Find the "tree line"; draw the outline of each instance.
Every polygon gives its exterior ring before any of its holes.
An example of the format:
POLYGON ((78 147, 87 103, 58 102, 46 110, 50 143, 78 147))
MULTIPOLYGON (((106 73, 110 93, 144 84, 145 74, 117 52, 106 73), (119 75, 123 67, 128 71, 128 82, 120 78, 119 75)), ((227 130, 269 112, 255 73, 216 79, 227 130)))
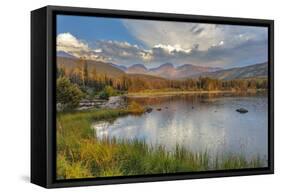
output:
MULTIPOLYGON (((208 77, 200 77, 196 79, 170 80, 150 76, 146 76, 125 74, 119 77, 111 77, 105 73, 104 74, 98 73, 96 69, 92 68, 90 71, 86 60, 81 58, 75 67, 71 69, 66 74, 66 68, 62 65, 58 66, 57 73, 57 90, 63 91, 65 94, 60 96, 67 96, 68 93, 75 97, 78 96, 76 101, 86 96, 97 96, 105 99, 113 95, 117 95, 118 93, 131 92, 141 92, 145 90, 153 90, 170 89, 175 90, 198 91, 202 90, 206 91, 225 90, 246 91, 249 89, 267 89, 268 85, 267 78, 259 79, 255 78, 251 79, 223 80, 216 79, 208 77)), ((75 106, 76 102, 71 106, 75 106)), ((57 92, 61 95, 60 91, 57 92)))

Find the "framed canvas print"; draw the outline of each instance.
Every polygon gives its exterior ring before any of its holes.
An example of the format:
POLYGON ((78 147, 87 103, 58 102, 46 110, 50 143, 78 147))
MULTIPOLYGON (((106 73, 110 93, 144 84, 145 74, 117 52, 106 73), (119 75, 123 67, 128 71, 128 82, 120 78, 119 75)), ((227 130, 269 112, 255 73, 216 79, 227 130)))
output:
POLYGON ((268 20, 235 18, 127 11, 48 6, 31 12, 31 176, 31 182, 48 188, 171 180, 265 174, 273 174, 273 20, 268 20))

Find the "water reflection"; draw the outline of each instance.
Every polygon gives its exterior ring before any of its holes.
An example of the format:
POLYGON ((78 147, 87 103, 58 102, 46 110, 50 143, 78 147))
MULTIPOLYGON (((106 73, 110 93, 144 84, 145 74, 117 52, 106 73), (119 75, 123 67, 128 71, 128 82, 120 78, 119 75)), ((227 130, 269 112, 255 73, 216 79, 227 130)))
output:
POLYGON ((207 151, 214 155, 222 153, 242 153, 249 158, 258 154, 263 158, 267 158, 267 130, 268 118, 267 97, 263 96, 242 96, 202 95, 178 95, 180 96, 139 98, 130 98, 129 101, 136 101, 144 105, 150 105, 154 110, 150 113, 146 113, 140 116, 133 116, 131 115, 119 118, 112 122, 102 121, 104 122, 93 123, 97 133, 98 138, 109 137, 114 137, 122 139, 144 139, 148 144, 155 145, 163 145, 170 150, 174 149, 176 144, 183 146, 193 151, 207 151), (234 110, 241 107, 245 108, 250 111, 245 114, 240 114, 234 110), (156 110, 161 107, 161 111, 156 110))

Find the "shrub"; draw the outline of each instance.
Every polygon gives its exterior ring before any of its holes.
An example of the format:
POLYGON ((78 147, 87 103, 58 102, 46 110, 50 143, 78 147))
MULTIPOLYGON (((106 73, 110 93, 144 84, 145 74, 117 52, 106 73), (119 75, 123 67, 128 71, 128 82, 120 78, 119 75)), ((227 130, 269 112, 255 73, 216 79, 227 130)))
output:
POLYGON ((79 104, 84 95, 84 94, 76 84, 71 83, 69 79, 65 77, 61 77, 57 79, 57 92, 56 96, 57 100, 57 103, 61 104, 61 109, 63 110, 68 109, 72 109, 76 108, 79 104))
POLYGON ((100 92, 99 97, 102 99, 107 99, 111 96, 116 96, 117 94, 116 90, 114 90, 114 88, 110 86, 107 86, 100 92))
POLYGON ((106 101, 109 97, 109 96, 105 91, 101 91, 99 94, 99 98, 102 99, 106 99, 106 101))

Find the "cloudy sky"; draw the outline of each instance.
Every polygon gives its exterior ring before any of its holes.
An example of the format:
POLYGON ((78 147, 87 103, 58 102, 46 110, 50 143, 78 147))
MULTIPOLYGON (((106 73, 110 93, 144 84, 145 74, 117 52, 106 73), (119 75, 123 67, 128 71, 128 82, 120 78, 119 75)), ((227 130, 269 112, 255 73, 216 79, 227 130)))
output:
POLYGON ((268 53, 267 49, 268 39, 267 27, 257 27, 230 25, 223 25, 196 23, 191 23, 141 20, 104 18, 100 17, 74 16, 67 16, 59 15, 57 18, 57 51, 62 51, 67 53, 76 57, 85 57, 88 59, 110 62, 121 65, 129 66, 140 62, 150 68, 169 62, 177 66, 184 64, 192 64, 196 65, 228 68, 233 67, 244 66, 267 61, 268 53))

